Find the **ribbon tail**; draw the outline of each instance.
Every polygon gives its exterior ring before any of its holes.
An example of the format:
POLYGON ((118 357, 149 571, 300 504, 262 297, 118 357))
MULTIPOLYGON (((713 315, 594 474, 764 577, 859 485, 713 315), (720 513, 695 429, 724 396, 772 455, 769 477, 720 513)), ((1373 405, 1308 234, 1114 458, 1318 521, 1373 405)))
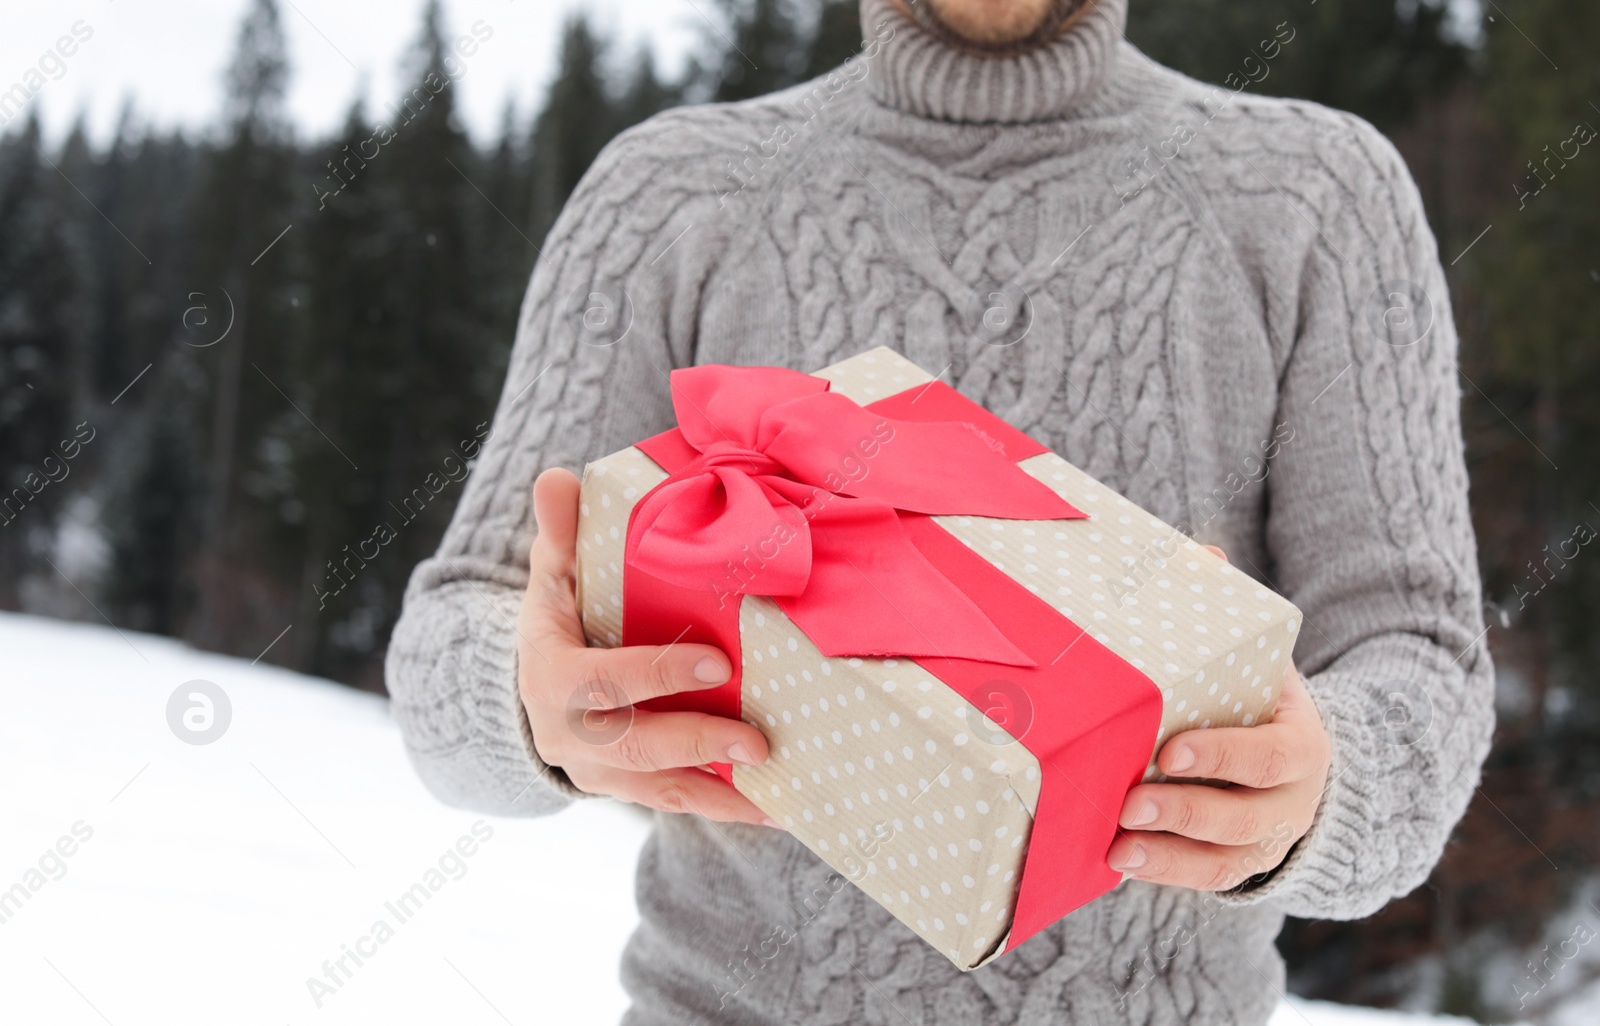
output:
POLYGON ((805 511, 813 526, 811 578, 801 595, 776 599, 783 610, 828 657, 930 657, 963 658, 1016 666, 1033 666, 1037 663, 1012 642, 977 604, 938 570, 914 544, 895 510, 884 503, 832 495, 823 498, 805 511))

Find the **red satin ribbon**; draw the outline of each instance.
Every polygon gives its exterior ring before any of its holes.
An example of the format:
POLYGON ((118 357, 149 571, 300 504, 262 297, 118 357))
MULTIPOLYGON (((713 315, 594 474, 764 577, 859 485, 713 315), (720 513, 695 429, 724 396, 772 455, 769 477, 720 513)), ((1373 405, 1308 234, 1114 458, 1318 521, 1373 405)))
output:
POLYGON ((825 379, 780 368, 744 368, 710 365, 671 372, 671 390, 681 439, 695 455, 635 507, 626 542, 626 565, 681 588, 705 587, 725 605, 744 594, 770 595, 827 656, 960 656, 1013 665, 1031 663, 984 611, 934 567, 910 541, 896 511, 1036 520, 1081 518, 1085 515, 1019 467, 966 420, 924 421, 886 417, 831 391, 825 379))
MULTIPOLYGON (((1025 695, 1025 715, 1006 724, 1042 767, 1041 791, 1007 945, 1007 951, 1121 881, 1105 862, 1122 800, 1138 781, 1154 747, 1162 706, 1160 691, 1151 680, 940 527, 924 511, 895 513, 900 535, 939 582, 982 611, 1014 655, 1010 666, 957 651, 918 652, 918 663, 981 709, 994 707, 988 696, 998 687, 1025 695)), ((925 439, 924 428, 937 427, 941 438, 971 439, 1010 464, 1047 450, 942 383, 919 386, 871 405, 864 420, 837 403, 808 407, 826 419, 803 445, 835 446, 797 455, 778 440, 779 457, 769 445, 794 427, 792 412, 764 427, 773 410, 741 391, 713 397, 692 380, 681 395, 674 372, 674 397, 681 425, 638 446, 672 476, 638 503, 629 519, 629 552, 645 505, 675 482, 694 481, 676 491, 680 497, 735 492, 721 507, 677 520, 704 534, 736 504, 742 508, 733 525, 765 503, 764 525, 795 523, 763 486, 804 514, 821 496, 769 480, 800 465, 811 480, 839 466, 819 466, 816 454, 838 453, 840 440, 855 441, 877 424, 891 422, 896 434, 871 457, 859 452, 871 478, 880 456, 902 440, 901 431, 925 439), (730 419, 743 426, 724 437, 710 438, 707 431, 725 431, 730 419), (720 429, 703 413, 721 404, 720 429), (693 430, 701 446, 687 440, 693 430)), ((624 644, 707 643, 723 649, 734 663, 734 677, 720 688, 675 695, 642 704, 653 711, 692 710, 738 718, 742 675, 737 599, 729 601, 697 574, 676 573, 677 583, 642 570, 630 558, 624 568, 624 644)), ((908 633, 887 601, 870 593, 854 609, 862 634, 895 627, 908 633)), ((827 395, 825 380, 763 367, 761 377, 798 397, 827 395)), ((941 482, 948 462, 941 457, 928 490, 975 491, 960 472, 941 482)), ((862 501, 871 487, 855 482, 848 492, 821 484, 804 485, 835 497, 825 503, 862 501)), ((937 634, 919 641, 919 649, 957 640, 937 634)), ((812 532, 812 576, 816 576, 819 529, 812 532)), ((748 591, 762 594, 765 578, 753 575, 748 591)), ((858 568, 871 561, 845 551, 858 568)), ((653 523, 673 514, 657 507, 653 523)), ((713 766, 730 783, 730 767, 713 766)), ((786 610, 813 640, 811 628, 786 610)), ((852 587, 865 588, 858 573, 852 587)))

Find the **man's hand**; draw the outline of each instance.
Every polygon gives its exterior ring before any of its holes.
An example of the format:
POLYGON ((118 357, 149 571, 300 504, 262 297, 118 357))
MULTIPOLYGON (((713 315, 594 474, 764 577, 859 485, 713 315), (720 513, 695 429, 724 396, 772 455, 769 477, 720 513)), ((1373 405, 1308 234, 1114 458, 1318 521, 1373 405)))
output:
POLYGON ((1172 736, 1161 748, 1156 764, 1166 776, 1226 780, 1230 786, 1173 783, 1139 784, 1129 791, 1119 817, 1120 833, 1107 854, 1110 867, 1137 879, 1207 891, 1228 890, 1283 863, 1291 846, 1309 830, 1324 792, 1331 761, 1331 740, 1297 671, 1291 663, 1272 722, 1258 726, 1188 730, 1172 736))
POLYGON ((561 768, 576 788, 665 811, 699 814, 713 820, 778 826, 747 799, 719 778, 698 768, 713 761, 760 765, 769 755, 767 740, 757 728, 737 720, 696 712, 652 712, 633 708, 633 703, 672 693, 710 688, 726 682, 732 673, 729 659, 715 647, 691 644, 603 649, 586 647, 575 602, 576 540, 580 483, 569 471, 554 469, 541 473, 532 490, 538 534, 530 549, 530 578, 519 616, 519 687, 539 757, 548 765, 561 768))

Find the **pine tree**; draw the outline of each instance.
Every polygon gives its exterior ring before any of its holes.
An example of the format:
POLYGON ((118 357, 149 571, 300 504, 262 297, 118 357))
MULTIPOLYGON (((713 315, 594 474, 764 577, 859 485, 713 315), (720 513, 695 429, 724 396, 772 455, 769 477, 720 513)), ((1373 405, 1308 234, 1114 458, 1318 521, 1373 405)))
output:
POLYGON ((284 103, 288 77, 285 39, 276 0, 255 0, 244 20, 227 74, 225 144, 209 156, 191 222, 198 241, 197 262, 191 273, 217 305, 227 302, 235 314, 229 335, 202 354, 210 380, 204 511, 200 523, 200 550, 196 566, 198 602, 191 636, 210 646, 248 648, 263 632, 277 631, 287 613, 273 598, 277 566, 252 565, 248 552, 269 519, 249 494, 247 470, 271 452, 258 447, 267 422, 295 416, 279 380, 282 348, 299 327, 290 281, 299 239, 285 237, 293 226, 293 152, 284 103))
POLYGON ((116 622, 137 630, 173 635, 181 633, 195 600, 190 568, 202 496, 199 471, 203 456, 191 412, 199 407, 177 376, 164 376, 151 384, 153 397, 129 438, 120 440, 127 473, 115 476, 108 488, 107 508, 116 512, 106 518, 112 557, 105 593, 106 607, 116 622))
POLYGON ((76 451, 61 452, 64 440, 71 439, 71 355, 75 347, 72 304, 76 289, 58 208, 53 197, 55 172, 45 162, 36 115, 31 114, 19 134, 0 139, 0 607, 17 608, 20 578, 31 566, 29 538, 46 536, 63 495, 76 451))
POLYGON ((477 375, 477 358, 484 348, 481 227, 493 213, 479 183, 485 176, 477 155, 455 117, 455 98, 437 0, 427 6, 422 30, 411 57, 413 86, 402 104, 389 106, 395 115, 393 151, 377 170, 395 217, 389 225, 389 259, 395 261, 388 288, 399 322, 389 327, 391 353, 407 371, 406 387, 428 390, 427 415, 419 421, 412 410, 393 420, 392 444, 410 445, 410 439, 422 434, 430 443, 452 439, 495 393, 499 383, 477 375))
POLYGON ((1337 4, 1286 6, 1276 0, 1142 0, 1129 6, 1128 38, 1153 59, 1211 84, 1245 87, 1265 94, 1309 99, 1358 114, 1387 131, 1407 121, 1423 98, 1443 92, 1466 72, 1466 48, 1445 29, 1450 9, 1440 0, 1397 4, 1395 0, 1345 0, 1337 4))
POLYGON ((352 668, 332 658, 329 636, 333 625, 350 611, 349 597, 330 610, 320 594, 329 591, 329 564, 344 546, 365 537, 377 515, 382 464, 354 456, 385 451, 394 392, 384 387, 390 374, 390 335, 397 321, 396 311, 387 308, 392 271, 388 197, 377 175, 382 161, 398 159, 378 142, 383 136, 366 118, 359 103, 352 106, 339 136, 307 153, 305 175, 317 198, 307 215, 304 246, 307 331, 288 353, 287 378, 296 392, 310 400, 315 428, 299 417, 274 424, 271 434, 291 455, 286 472, 274 478, 268 504, 275 513, 275 535, 288 565, 294 568, 295 637, 285 640, 294 665, 339 676, 352 668), (336 439, 357 467, 316 432, 318 428, 336 439))
POLYGON ((435 549, 455 500, 459 476, 450 481, 451 456, 489 416, 500 376, 493 373, 485 307, 495 290, 482 228, 495 214, 481 189, 487 173, 455 116, 454 82, 461 68, 446 42, 438 3, 430 3, 406 63, 406 91, 383 106, 371 129, 353 113, 333 156, 347 183, 318 213, 310 233, 312 330, 298 361, 298 379, 315 408, 305 411, 327 434, 342 439, 342 455, 320 438, 289 439, 296 492, 304 497, 303 556, 297 563, 296 602, 308 629, 298 652, 311 667, 380 688, 379 658, 412 566, 435 549))
POLYGON ((574 14, 564 24, 556 74, 532 130, 533 187, 531 203, 532 240, 540 243, 586 170, 607 142, 616 134, 618 118, 605 75, 606 44, 593 33, 584 14, 574 14))
POLYGON ((638 51, 618 104, 618 130, 631 126, 683 101, 683 89, 681 85, 667 82, 661 79, 657 72, 652 51, 646 46, 638 51))
POLYGON ((531 224, 532 174, 527 145, 527 133, 520 128, 514 104, 508 101, 503 111, 497 144, 485 162, 483 188, 488 201, 480 211, 484 249, 487 256, 483 292, 487 317, 486 338, 489 353, 483 370, 493 383, 485 391, 491 394, 501 381, 507 367, 522 300, 539 252, 531 224))
MULTIPOLYGON (((101 219, 91 208, 78 211, 75 220, 88 242, 94 294, 92 335, 87 355, 92 393, 109 401, 146 365, 139 359, 155 355, 141 350, 134 336, 132 307, 140 293, 139 267, 149 266, 131 242, 118 237, 118 222, 127 220, 131 185, 129 168, 139 144, 131 102, 124 104, 113 139, 102 161, 73 157, 74 175, 93 196, 95 206, 107 216, 101 219)), ((136 405, 140 397, 136 395, 128 401, 136 405)), ((70 152, 79 149, 69 141, 70 152)), ((135 195, 135 202, 148 199, 135 195)))
POLYGON ((712 44, 723 50, 720 65, 715 69, 716 79, 713 99, 718 102, 729 102, 752 98, 785 88, 802 80, 806 69, 809 38, 799 9, 794 0, 720 0, 720 5, 729 23, 728 32, 714 35, 712 44))
POLYGON ((94 408, 114 426, 142 406, 149 391, 144 385, 125 393, 125 388, 148 367, 161 364, 174 343, 174 329, 181 330, 189 293, 212 285, 194 279, 189 212, 198 166, 198 148, 179 134, 155 136, 140 126, 131 103, 125 103, 110 144, 99 154, 88 144, 81 116, 61 148, 59 205, 81 284, 76 304, 83 335, 75 393, 79 405, 94 408))
POLYGON ((138 126, 131 104, 126 104, 108 149, 96 155, 76 130, 64 149, 62 167, 93 201, 68 196, 69 221, 85 272, 81 302, 87 323, 79 401, 107 430, 81 484, 93 494, 112 553, 102 608, 117 624, 173 634, 181 633, 193 591, 188 582, 198 538, 205 433, 196 412, 208 405, 201 387, 214 352, 202 347, 220 334, 228 316, 224 298, 212 281, 195 279, 189 211, 200 162, 199 148, 177 134, 155 137, 138 126))
POLYGON ((1600 30, 1600 10, 1579 0, 1532 0, 1518 8, 1516 28, 1497 20, 1489 23, 1487 96, 1491 115, 1511 147, 1492 230, 1462 263, 1485 294, 1489 348, 1469 371, 1517 427, 1486 407, 1484 421, 1491 429, 1481 473, 1508 490, 1495 492, 1497 509, 1519 495, 1522 530, 1510 540, 1490 580, 1528 630, 1543 640, 1533 651, 1548 653, 1547 664, 1525 666, 1538 697, 1536 714, 1547 731, 1578 729, 1588 735, 1588 749, 1600 735, 1600 685, 1592 669, 1600 649, 1592 624, 1600 610, 1600 561, 1600 468, 1592 455, 1600 444, 1600 412, 1594 399, 1600 380, 1600 262, 1594 257, 1600 246, 1600 69, 1593 60, 1591 41, 1600 30), (1562 722, 1543 723, 1547 695, 1558 688, 1574 706, 1562 722))
POLYGON ((863 38, 859 3, 855 0, 822 0, 816 28, 808 48, 806 65, 801 77, 807 79, 819 76, 835 68, 862 49, 863 38))

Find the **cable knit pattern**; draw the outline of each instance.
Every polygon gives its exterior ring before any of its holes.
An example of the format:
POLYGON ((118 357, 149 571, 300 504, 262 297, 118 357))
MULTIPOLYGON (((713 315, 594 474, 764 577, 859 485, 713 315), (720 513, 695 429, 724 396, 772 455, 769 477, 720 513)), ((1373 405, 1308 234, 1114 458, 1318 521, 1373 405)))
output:
POLYGON ((1125 0, 1105 0, 1057 44, 1004 60, 960 53, 921 32, 884 0, 863 0, 864 54, 832 75, 755 102, 672 110, 622 135, 599 157, 552 231, 524 302, 511 370, 489 440, 438 554, 416 569, 389 653, 393 707, 419 774, 443 801, 504 814, 549 814, 578 796, 560 773, 539 765, 517 697, 515 623, 533 527, 528 489, 540 468, 581 464, 671 426, 667 371, 695 363, 778 364, 809 371, 878 344, 896 348, 1155 514, 1228 551, 1236 564, 1287 594, 1306 614, 1295 656, 1335 741, 1331 783, 1313 827, 1276 871, 1235 892, 1214 895, 1129 882, 986 968, 963 975, 786 834, 661 815, 638 870, 642 923, 623 961, 634 1026, 705 1024, 1264 1024, 1282 992, 1283 968, 1272 944, 1284 916, 1364 916, 1424 881, 1473 791, 1492 730, 1492 673, 1485 644, 1458 416, 1456 344, 1445 281, 1417 193, 1398 154, 1370 125, 1322 107, 1211 88, 1154 65, 1121 39, 1125 0), (595 292, 627 301, 632 323, 615 344, 581 333, 572 302, 595 292), (1397 723, 1397 694, 1408 699, 1416 720, 1397 723), (1258 458, 1275 436, 1282 442, 1262 474, 1258 458), (1391 295, 1415 307, 1408 323, 1391 295))

